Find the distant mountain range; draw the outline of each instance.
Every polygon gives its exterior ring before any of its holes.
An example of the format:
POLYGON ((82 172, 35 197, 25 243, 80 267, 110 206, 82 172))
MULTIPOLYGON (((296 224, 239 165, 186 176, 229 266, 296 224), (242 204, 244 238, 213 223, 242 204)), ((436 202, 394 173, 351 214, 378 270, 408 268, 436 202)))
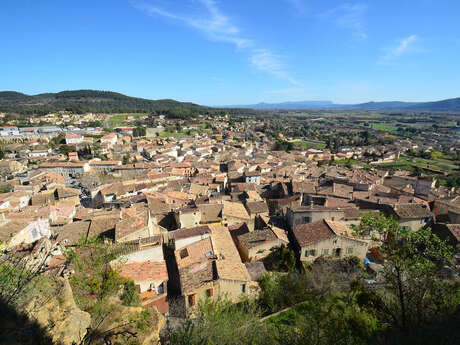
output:
POLYGON ((198 114, 220 114, 224 113, 239 114, 251 114, 256 112, 250 109, 263 111, 280 109, 297 110, 319 109, 354 110, 370 111, 374 110, 405 111, 427 111, 460 113, 460 98, 449 99, 433 102, 372 102, 357 104, 336 104, 330 101, 310 101, 275 103, 263 103, 248 105, 243 105, 219 107, 209 107, 187 102, 181 102, 170 99, 152 100, 128 96, 115 92, 91 90, 75 90, 56 93, 46 93, 34 95, 28 95, 13 91, 6 91, 0 92, 0 112, 8 112, 24 114, 44 114, 61 110, 66 110, 78 113, 92 112, 99 113, 145 113, 160 112, 173 117, 185 118, 198 114))
POLYGON ((455 98, 438 101, 430 102, 402 102, 398 101, 378 102, 371 102, 356 104, 336 104, 331 101, 304 101, 294 102, 272 103, 261 103, 249 105, 243 105, 227 106, 225 107, 238 108, 248 108, 264 110, 284 109, 289 110, 327 109, 362 110, 364 111, 369 110, 390 110, 413 111, 429 111, 452 112, 460 112, 460 98, 455 98))

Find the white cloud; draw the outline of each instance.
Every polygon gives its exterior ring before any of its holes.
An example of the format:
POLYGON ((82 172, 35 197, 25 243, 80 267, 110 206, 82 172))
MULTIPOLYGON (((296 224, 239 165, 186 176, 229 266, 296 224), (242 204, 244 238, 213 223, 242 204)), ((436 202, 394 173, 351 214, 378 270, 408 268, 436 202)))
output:
POLYGON ((366 39, 367 35, 365 25, 365 21, 364 17, 368 7, 366 4, 358 3, 350 4, 352 3, 346 3, 323 13, 319 15, 319 17, 332 19, 337 26, 344 29, 351 30, 354 38, 359 39, 366 39))
POLYGON ((382 56, 378 62, 382 64, 390 62, 395 60, 402 55, 408 52, 413 45, 416 41, 417 40, 417 36, 413 34, 409 36, 400 40, 399 41, 397 45, 390 48, 384 56, 382 56))
POLYGON ((288 74, 285 69, 285 65, 281 61, 280 57, 274 54, 266 49, 254 49, 249 59, 252 65, 258 69, 262 71, 266 72, 281 79, 285 79, 294 85, 299 85, 299 82, 297 81, 288 74))
POLYGON ((241 34, 241 30, 233 23, 230 18, 221 11, 214 0, 196 0, 201 6, 199 15, 189 13, 185 14, 172 12, 155 5, 144 3, 137 3, 133 6, 151 16, 161 16, 170 19, 180 21, 202 33, 206 37, 213 41, 233 44, 239 50, 246 49, 250 54, 249 60, 254 67, 276 77, 287 81, 298 86, 298 82, 290 76, 280 58, 269 50, 264 48, 258 48, 253 40, 241 34))

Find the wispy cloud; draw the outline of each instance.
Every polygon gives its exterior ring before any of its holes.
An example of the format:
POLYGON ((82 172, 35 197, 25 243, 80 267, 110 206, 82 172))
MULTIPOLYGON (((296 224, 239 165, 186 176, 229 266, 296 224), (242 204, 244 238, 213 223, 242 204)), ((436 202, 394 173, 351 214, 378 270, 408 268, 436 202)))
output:
POLYGON ((251 63, 255 67, 260 70, 268 73, 281 79, 285 79, 294 85, 300 85, 300 83, 289 75, 285 69, 285 65, 281 61, 280 57, 274 54, 266 49, 253 49, 251 55, 249 59, 251 63))
POLYGON ((390 48, 385 55, 382 56, 378 62, 379 64, 383 64, 391 62, 395 60, 401 56, 402 55, 408 52, 416 41, 418 39, 416 35, 413 34, 409 36, 400 40, 399 40, 398 44, 390 48))
POLYGON ((355 39, 365 39, 368 37, 366 32, 365 23, 365 15, 368 8, 367 4, 357 3, 346 3, 320 14, 319 17, 322 18, 327 18, 333 20, 335 24, 339 27, 344 29, 351 30, 352 34, 355 39))
POLYGON ((295 85, 299 84, 295 79, 290 76, 281 60, 281 58, 267 49, 258 47, 254 41, 242 34, 240 28, 233 23, 230 17, 223 13, 215 0, 195 0, 194 4, 198 3, 200 5, 198 14, 194 13, 179 13, 167 10, 159 6, 157 1, 150 3, 143 2, 133 4, 136 8, 151 16, 159 16, 182 22, 188 26, 202 33, 207 39, 218 42, 222 42, 232 44, 239 50, 245 50, 249 55, 249 60, 254 67, 276 77, 287 81, 295 85))

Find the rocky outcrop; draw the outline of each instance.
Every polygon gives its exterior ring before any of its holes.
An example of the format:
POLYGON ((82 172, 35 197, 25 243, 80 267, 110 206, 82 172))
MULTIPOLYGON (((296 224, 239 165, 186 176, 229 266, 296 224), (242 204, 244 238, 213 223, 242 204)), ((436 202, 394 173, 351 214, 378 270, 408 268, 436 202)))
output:
POLYGON ((89 313, 80 310, 76 305, 73 296, 72 290, 67 279, 59 279, 54 296, 50 298, 36 298, 27 306, 26 311, 30 319, 34 321, 47 331, 48 335, 54 343, 65 345, 71 345, 75 343, 79 343, 86 333, 91 321, 91 317, 89 313))

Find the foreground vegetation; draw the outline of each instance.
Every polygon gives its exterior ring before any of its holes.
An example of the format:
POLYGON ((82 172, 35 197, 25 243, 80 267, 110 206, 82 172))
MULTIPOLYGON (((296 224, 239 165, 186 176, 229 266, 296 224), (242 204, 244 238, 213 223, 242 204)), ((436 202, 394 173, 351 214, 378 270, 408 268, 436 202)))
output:
POLYGON ((377 286, 365 286, 362 279, 367 272, 357 260, 349 259, 340 264, 348 269, 337 270, 338 266, 310 265, 305 272, 295 270, 288 273, 273 273, 261 278, 261 294, 256 298, 242 300, 239 304, 233 305, 227 300, 207 301, 199 305, 194 318, 178 328, 169 330, 163 339, 165 344, 358 344, 449 344, 458 342, 460 335, 458 328, 460 295, 459 282, 441 278, 439 274, 442 267, 450 263, 452 249, 428 230, 410 231, 400 228, 396 221, 382 217, 366 216, 356 231, 357 236, 367 234, 369 229, 373 229, 375 237, 388 236, 391 240, 382 244, 379 250, 387 259, 382 272, 383 282, 377 286), (352 277, 351 281, 344 280, 343 277, 352 277))

